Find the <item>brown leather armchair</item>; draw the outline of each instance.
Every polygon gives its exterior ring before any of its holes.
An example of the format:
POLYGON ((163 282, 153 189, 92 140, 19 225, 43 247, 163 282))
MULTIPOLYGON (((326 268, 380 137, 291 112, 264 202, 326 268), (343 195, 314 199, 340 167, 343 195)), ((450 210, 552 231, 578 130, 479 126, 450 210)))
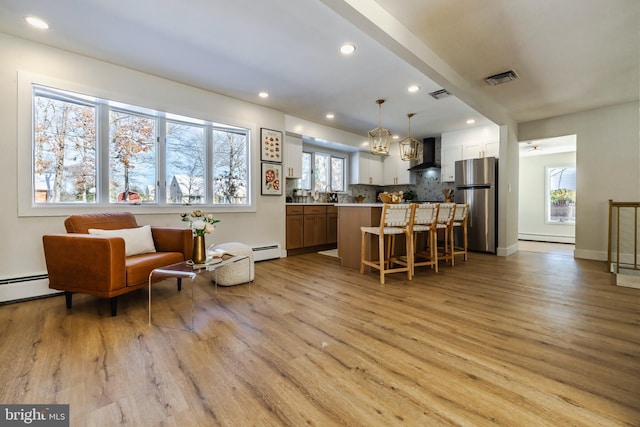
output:
MULTIPOLYGON (((125 256, 125 239, 118 237, 88 234, 89 229, 116 230, 139 227, 133 214, 127 212, 109 213, 72 215, 65 220, 66 234, 44 235, 43 242, 50 288, 65 291, 67 309, 71 309, 73 293, 83 293, 110 299, 112 316, 116 316, 118 296, 147 286, 150 272, 156 268, 188 260, 192 257, 193 240, 192 231, 187 228, 159 227, 150 227, 156 252, 125 256)), ((181 284, 178 279, 178 291, 181 284)))

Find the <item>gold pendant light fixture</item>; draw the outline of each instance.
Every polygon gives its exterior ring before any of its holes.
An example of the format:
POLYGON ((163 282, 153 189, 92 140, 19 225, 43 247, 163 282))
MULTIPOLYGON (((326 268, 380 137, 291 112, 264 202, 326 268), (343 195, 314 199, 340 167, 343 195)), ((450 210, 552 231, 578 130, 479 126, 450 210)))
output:
POLYGON ((379 99, 376 101, 379 106, 378 127, 368 132, 368 136, 370 145, 370 149, 372 154, 381 155, 389 155, 389 146, 391 134, 389 130, 381 126, 381 105, 386 101, 383 99, 379 99))
POLYGON ((400 147, 400 151, 401 159, 405 161, 417 160, 419 157, 420 141, 419 141, 411 136, 411 129, 410 124, 411 118, 416 114, 412 113, 407 114, 409 123, 408 132, 408 136, 400 141, 399 140, 400 147))

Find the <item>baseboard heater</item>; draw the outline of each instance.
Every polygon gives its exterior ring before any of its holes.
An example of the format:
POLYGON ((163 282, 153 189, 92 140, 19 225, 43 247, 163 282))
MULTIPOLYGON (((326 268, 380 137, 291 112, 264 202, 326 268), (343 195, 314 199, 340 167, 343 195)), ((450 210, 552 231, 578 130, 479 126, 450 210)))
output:
POLYGON ((280 258, 281 256, 280 244, 273 244, 271 245, 266 245, 262 246, 252 247, 254 257, 254 261, 260 261, 272 259, 280 258))
POLYGON ((48 284, 48 276, 45 274, 39 274, 37 275, 0 279, 0 305, 50 296, 60 293, 60 291, 49 289, 48 284))

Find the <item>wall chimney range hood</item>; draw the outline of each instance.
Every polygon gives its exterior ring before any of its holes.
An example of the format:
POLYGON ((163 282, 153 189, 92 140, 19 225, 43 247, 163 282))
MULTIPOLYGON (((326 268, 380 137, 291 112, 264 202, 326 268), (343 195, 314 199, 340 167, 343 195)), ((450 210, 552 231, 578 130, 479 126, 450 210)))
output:
POLYGON ((438 169, 442 166, 436 161, 435 155, 436 145, 436 139, 432 137, 423 139, 422 148, 422 162, 416 165, 409 168, 408 171, 422 171, 427 169, 434 168, 438 169))

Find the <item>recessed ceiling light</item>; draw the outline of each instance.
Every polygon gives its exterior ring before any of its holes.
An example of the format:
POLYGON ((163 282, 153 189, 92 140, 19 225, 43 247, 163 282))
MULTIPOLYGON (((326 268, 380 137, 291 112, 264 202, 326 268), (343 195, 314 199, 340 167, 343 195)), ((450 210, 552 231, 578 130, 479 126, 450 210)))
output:
POLYGON ((420 86, 416 85, 412 85, 408 87, 408 91, 412 93, 416 92, 420 90, 420 86))
POLYGON ((332 113, 327 113, 326 116, 327 119, 332 119, 336 116, 332 113))
POLYGON ((466 119, 466 124, 473 124, 475 123, 475 119, 468 119, 467 121, 466 119))
POLYGON ((33 26, 34 27, 40 29, 47 29, 50 27, 49 26, 45 21, 40 18, 33 16, 29 16, 25 17, 26 22, 33 26))
POLYGON ((354 53, 356 49, 355 45, 351 43, 344 43, 340 48, 340 52, 344 55, 350 55, 354 53))
POLYGON ((270 95, 266 92, 262 91, 263 92, 259 92, 258 96, 261 98, 268 98, 269 96, 270 95))
POLYGON ((396 140, 399 139, 399 135, 394 135, 393 134, 392 139, 396 140))

